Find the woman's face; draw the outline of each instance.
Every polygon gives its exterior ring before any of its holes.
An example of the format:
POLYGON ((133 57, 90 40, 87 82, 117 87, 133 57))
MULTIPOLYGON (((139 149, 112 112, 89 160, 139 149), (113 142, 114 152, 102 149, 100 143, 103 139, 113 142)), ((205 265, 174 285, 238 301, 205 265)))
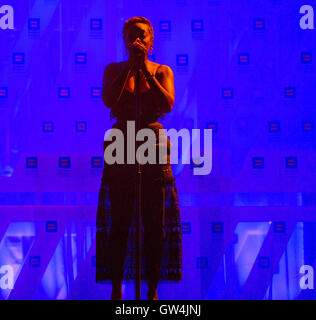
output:
POLYGON ((141 42, 144 46, 146 48, 146 52, 148 52, 148 51, 152 45, 152 41, 150 36, 149 27, 147 24, 141 23, 134 23, 130 28, 127 34, 127 40, 126 38, 127 43, 127 47, 131 44, 138 38, 139 38, 141 42))

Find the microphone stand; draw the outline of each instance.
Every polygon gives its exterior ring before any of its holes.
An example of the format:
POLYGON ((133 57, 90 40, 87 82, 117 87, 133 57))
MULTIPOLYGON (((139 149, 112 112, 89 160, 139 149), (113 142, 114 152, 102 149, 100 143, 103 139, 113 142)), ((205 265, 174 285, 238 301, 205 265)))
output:
MULTIPOLYGON (((137 220, 136 227, 137 240, 136 251, 137 249, 136 255, 137 259, 136 270, 136 281, 135 292, 136 300, 141 300, 141 262, 142 258, 141 253, 141 203, 142 198, 141 191, 141 182, 142 175, 141 166, 138 162, 136 158, 136 154, 135 153, 136 164, 135 168, 136 172, 136 188, 135 193, 136 199, 136 216, 137 220)), ((140 98, 140 66, 141 58, 139 55, 137 58, 137 69, 135 77, 136 104, 136 135, 140 128, 141 117, 140 98)), ((138 147, 138 142, 135 142, 136 146, 136 151, 138 147)))

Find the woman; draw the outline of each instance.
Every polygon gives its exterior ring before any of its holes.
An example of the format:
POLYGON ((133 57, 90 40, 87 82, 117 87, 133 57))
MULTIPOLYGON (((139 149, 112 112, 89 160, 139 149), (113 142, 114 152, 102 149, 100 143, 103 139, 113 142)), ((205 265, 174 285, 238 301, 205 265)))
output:
MULTIPOLYGON (((133 17, 125 22, 123 32, 124 42, 129 56, 127 61, 108 64, 104 71, 102 96, 105 106, 111 108, 111 117, 118 120, 112 127, 121 130, 126 138, 127 121, 135 120, 136 114, 135 78, 137 62, 140 58, 140 96, 141 113, 140 128, 150 128, 155 132, 157 153, 162 141, 159 137, 159 130, 164 128, 157 120, 165 113, 171 112, 175 98, 173 73, 169 66, 159 64, 148 60, 148 52, 152 50, 153 42, 153 29, 150 21, 143 17, 133 17)), ((157 289, 160 280, 178 281, 182 280, 182 238, 178 195, 170 163, 170 140, 163 134, 164 140, 168 147, 167 160, 165 164, 142 164, 142 198, 141 209, 143 230, 142 231, 142 279, 146 279, 148 283, 147 300, 158 300, 157 289)), ((136 172, 134 164, 126 164, 126 139, 124 140, 125 159, 124 164, 118 164, 108 165, 105 157, 103 175, 100 187, 97 223, 96 282, 101 283, 111 279, 112 285, 112 292, 111 299, 122 300, 122 279, 136 279, 136 230, 135 197, 136 172)), ((112 142, 104 141, 103 151, 112 142)))

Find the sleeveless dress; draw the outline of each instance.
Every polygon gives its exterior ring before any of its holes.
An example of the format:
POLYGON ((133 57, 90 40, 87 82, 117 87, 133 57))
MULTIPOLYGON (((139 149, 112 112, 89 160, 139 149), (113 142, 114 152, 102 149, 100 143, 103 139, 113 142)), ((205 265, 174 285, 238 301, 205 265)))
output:
MULTIPOLYGON (((164 135, 168 148, 166 164, 147 164, 141 165, 142 171, 142 234, 142 244, 141 253, 142 259, 141 280, 156 279, 165 282, 182 280, 182 234, 178 193, 170 162, 170 152, 171 148, 169 139, 164 135)), ((116 278, 127 280, 136 279, 136 221, 135 198, 136 170, 134 164, 117 164, 109 165, 105 160, 99 195, 96 224, 97 228, 96 237, 96 283, 107 283, 116 278)), ((158 154, 159 143, 159 135, 164 134, 158 129, 163 129, 163 125, 157 121, 163 115, 155 104, 151 89, 141 93, 141 117, 140 128, 151 128, 156 134, 156 154, 158 154)), ((111 110, 111 118, 117 118, 117 122, 111 127, 120 129, 124 134, 125 142, 124 151, 126 163, 126 135, 127 121, 135 120, 135 112, 136 96, 125 88, 117 108, 111 110)), ((103 151, 112 142, 104 141, 103 151)))

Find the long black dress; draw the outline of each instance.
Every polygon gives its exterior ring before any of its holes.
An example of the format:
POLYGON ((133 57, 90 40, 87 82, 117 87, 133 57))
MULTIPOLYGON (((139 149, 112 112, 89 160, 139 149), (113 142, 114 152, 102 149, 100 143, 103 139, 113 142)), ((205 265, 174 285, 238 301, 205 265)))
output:
MULTIPOLYGON (((167 164, 148 164, 142 165, 142 262, 141 279, 159 279, 163 281, 182 281, 182 235, 178 194, 170 163, 170 142, 167 138, 168 148, 167 164)), ((97 211, 96 256, 96 283, 106 283, 113 279, 136 279, 136 229, 135 188, 136 179, 135 170, 135 165, 127 164, 118 164, 108 165, 104 160, 104 167, 99 194, 99 199, 97 211)), ((155 132, 158 145, 159 129, 163 129, 163 125, 157 121, 162 114, 155 104, 151 89, 141 93, 141 128, 151 128, 155 132)), ((127 120, 135 120, 135 112, 136 96, 125 88, 119 105, 115 110, 111 110, 112 117, 116 117, 117 121, 112 128, 120 128, 126 137, 127 120)), ((103 151, 112 142, 104 141, 103 151)), ((125 140, 125 155, 126 153, 126 139, 125 140)))

